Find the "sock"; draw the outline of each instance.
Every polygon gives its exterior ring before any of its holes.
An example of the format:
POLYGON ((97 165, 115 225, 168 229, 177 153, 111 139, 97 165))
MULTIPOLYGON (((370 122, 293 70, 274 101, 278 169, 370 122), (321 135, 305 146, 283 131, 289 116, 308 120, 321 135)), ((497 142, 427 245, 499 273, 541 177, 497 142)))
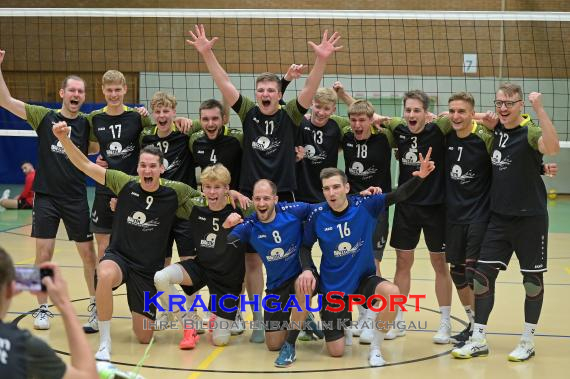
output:
POLYGON ((403 311, 399 308, 401 307, 397 307, 397 313, 396 317, 394 321, 396 324, 396 328, 400 329, 398 330, 403 330, 405 329, 405 325, 400 325, 403 327, 398 326, 398 323, 401 322, 403 323, 404 322, 404 318, 403 311))
POLYGON ((469 323, 471 327, 471 331, 473 330, 474 320, 474 312, 470 305, 464 307, 465 311, 469 321, 469 323))
POLYGON ((295 346, 296 341, 298 336, 300 332, 300 330, 296 329, 292 329, 288 331, 287 338, 287 342, 294 346, 295 346))
POLYGON ((110 346, 111 344, 111 320, 103 321, 99 320, 98 324, 99 324, 100 347, 100 348, 104 346, 110 346))
POLYGON ((473 332, 472 339, 477 340, 481 340, 486 338, 486 333, 487 325, 475 323, 474 326, 473 332))
MULTIPOLYGON (((250 304, 253 316, 253 320, 259 322, 263 321, 263 317, 262 310, 263 310, 262 305, 262 299, 261 295, 253 295, 255 300, 257 301, 257 311, 255 311, 254 304, 250 304)), ((251 301, 253 300, 250 295, 249 300, 251 301)))
POLYGON ((366 320, 369 325, 368 326, 373 329, 375 328, 376 320, 377 316, 377 312, 375 312, 372 310, 368 309, 367 311, 366 309, 366 320))
POLYGON ((359 314, 359 321, 364 321, 364 320, 366 316, 366 312, 367 310, 361 305, 357 305, 357 307, 359 314))
POLYGON ((96 297, 94 296, 90 296, 90 304, 95 304, 96 302, 96 297))
POLYGON ((386 332, 380 330, 375 328, 372 342, 370 348, 371 352, 373 350, 381 350, 381 346, 384 340, 386 333, 386 332))
POLYGON ((440 306, 441 317, 441 321, 444 322, 444 321, 449 322, 450 322, 450 320, 451 306, 440 306))
POLYGON ((2 196, 1 195, 0 199, 4 200, 2 199, 8 199, 10 195, 10 189, 6 189, 5 191, 4 189, 2 196))
POLYGON ((524 330, 522 335, 521 340, 528 341, 533 341, 534 336, 537 325, 538 324, 533 324, 525 322, 524 326, 524 330))

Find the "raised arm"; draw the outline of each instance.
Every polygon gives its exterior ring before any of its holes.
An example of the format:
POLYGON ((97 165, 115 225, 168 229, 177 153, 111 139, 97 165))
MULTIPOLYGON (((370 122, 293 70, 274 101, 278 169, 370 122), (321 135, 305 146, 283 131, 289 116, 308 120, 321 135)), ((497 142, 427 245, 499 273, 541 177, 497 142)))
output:
POLYGON ((349 93, 345 91, 343 84, 339 81, 336 81, 333 85, 333 89, 337 94, 338 98, 342 101, 347 105, 351 105, 355 100, 349 93))
POLYGON ((100 184, 105 185, 105 179, 106 169, 98 165, 91 162, 73 143, 69 137, 71 129, 64 120, 54 124, 52 129, 54 134, 61 143, 70 161, 80 170, 100 184))
POLYGON ((298 95, 298 103, 303 107, 307 109, 311 106, 313 98, 319 86, 323 76, 328 58, 335 52, 341 49, 343 46, 335 46, 341 37, 339 33, 335 32, 328 38, 328 31, 325 30, 320 44, 318 45, 310 41, 308 43, 310 47, 314 50, 316 57, 315 63, 306 80, 304 87, 298 95))
POLYGON ((538 147, 540 152, 545 155, 556 155, 560 150, 560 142, 555 128, 550 118, 544 109, 542 102, 542 94, 537 92, 531 92, 529 95, 529 99, 536 114, 542 130, 542 135, 538 141, 538 147))
POLYGON ((192 40, 186 40, 187 43, 195 48, 202 57, 208 69, 218 88, 221 92, 223 96, 228 102, 232 106, 236 103, 240 95, 238 91, 231 81, 226 72, 219 63, 212 49, 219 37, 214 37, 210 40, 207 39, 203 25, 196 25, 194 31, 189 31, 192 40))
POLYGON ((2 70, 2 65, 5 55, 5 51, 0 49, 0 106, 4 108, 15 115, 25 120, 27 119, 25 107, 25 103, 19 100, 12 97, 3 77, 2 70))

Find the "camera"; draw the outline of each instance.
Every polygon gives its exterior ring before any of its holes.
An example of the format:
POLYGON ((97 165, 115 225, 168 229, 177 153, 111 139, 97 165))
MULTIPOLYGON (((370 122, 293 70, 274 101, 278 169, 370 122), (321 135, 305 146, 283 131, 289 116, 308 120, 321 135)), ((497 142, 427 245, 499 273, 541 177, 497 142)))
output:
POLYGON ((46 287, 42 283, 42 279, 46 276, 52 276, 53 278, 53 273, 52 269, 40 268, 36 266, 15 266, 15 273, 16 289, 22 291, 26 291, 39 292, 39 291, 46 292, 46 287))

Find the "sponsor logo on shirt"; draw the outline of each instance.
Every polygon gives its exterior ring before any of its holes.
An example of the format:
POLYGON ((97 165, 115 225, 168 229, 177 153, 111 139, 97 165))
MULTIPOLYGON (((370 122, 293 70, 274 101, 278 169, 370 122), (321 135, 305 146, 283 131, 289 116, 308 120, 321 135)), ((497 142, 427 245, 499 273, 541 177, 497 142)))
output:
POLYGON ((354 247, 348 242, 341 242, 334 251, 333 253, 334 257, 341 257, 349 255, 356 255, 360 250, 364 243, 361 239, 360 241, 358 241, 354 247))
POLYGON ((200 245, 201 247, 210 248, 214 248, 215 246, 217 235, 213 233, 209 233, 204 237, 206 238, 201 239, 200 245))
POLYGON ((476 176, 472 169, 470 170, 465 173, 462 172, 462 168, 458 164, 454 164, 450 172, 450 178, 453 180, 457 181, 461 184, 466 184, 471 182, 476 176))
POLYGON ((151 231, 160 224, 158 219, 152 220, 147 221, 147 217, 143 212, 139 211, 135 211, 132 215, 127 217, 127 224, 141 228, 145 232, 151 231))
POLYGON ((403 165, 410 166, 415 166, 419 167, 420 164, 419 161, 416 149, 410 149, 404 156, 400 158, 401 161, 403 165))
POLYGON ((110 157, 120 157, 124 159, 131 155, 134 151, 136 147, 132 144, 124 148, 122 146, 120 142, 116 141, 115 141, 111 143, 106 151, 107 156, 110 157))
POLYGON ((296 250, 296 246, 295 245, 291 245, 286 252, 283 248, 279 247, 272 249, 270 253, 266 258, 268 262, 273 262, 281 260, 285 260, 292 256, 294 254, 296 250))
POLYGON ((364 166, 361 162, 355 161, 351 166, 349 169, 349 173, 352 175, 361 177, 364 179, 368 179, 372 177, 378 170, 376 169, 374 165, 365 170, 364 166))
POLYGON ((140 197, 140 195, 139 194, 135 192, 131 192, 131 195, 135 197, 140 197))
POLYGON ((321 153, 317 154, 317 152, 314 146, 310 145, 305 145, 304 147, 305 153, 304 157, 308 159, 314 164, 318 164, 324 161, 327 157, 326 151, 322 151, 321 153))
POLYGON ((60 141, 57 141, 57 143, 51 145, 51 151, 58 154, 66 155, 65 151, 60 141))
POLYGON ((492 155, 491 162, 494 166, 498 167, 499 171, 502 171, 508 169, 508 168, 512 162, 508 157, 502 158, 502 153, 498 150, 494 150, 492 155))
POLYGON ((258 137, 256 141, 252 141, 252 147, 254 150, 258 150, 266 153, 271 154, 277 151, 277 150, 281 144, 281 142, 280 141, 275 139, 273 140, 265 136, 260 136, 262 137, 258 137))

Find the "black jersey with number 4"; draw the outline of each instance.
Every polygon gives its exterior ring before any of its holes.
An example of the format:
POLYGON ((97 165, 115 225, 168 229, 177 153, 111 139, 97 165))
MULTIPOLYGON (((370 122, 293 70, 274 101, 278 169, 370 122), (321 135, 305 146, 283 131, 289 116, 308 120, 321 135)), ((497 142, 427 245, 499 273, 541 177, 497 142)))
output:
POLYGON ((305 152, 304 158, 296 164, 297 174, 297 191, 295 192, 296 200, 311 203, 316 203, 325 201, 320 178, 320 173, 323 168, 333 167, 337 167, 338 159, 338 152, 342 135, 342 129, 349 124, 348 119, 332 115, 325 125, 321 127, 314 125, 310 120, 303 118, 301 125, 301 144, 304 148, 305 152))
POLYGON ((166 179, 182 182, 196 188, 196 178, 194 166, 194 161, 189 144, 189 138, 186 134, 179 132, 173 124, 170 133, 167 137, 159 137, 156 126, 144 129, 142 133, 141 147, 152 145, 158 147, 162 152, 164 156, 164 163, 165 171, 161 176, 166 179))
POLYGON ((235 209, 229 204, 220 211, 213 211, 204 203, 200 206, 194 206, 189 218, 192 225, 192 237, 195 245, 196 255, 195 262, 215 274, 242 281, 245 271, 245 262, 243 252, 239 249, 233 249, 227 242, 227 236, 233 230, 223 228, 222 225, 227 217, 232 213, 236 212, 243 215, 240 209, 235 209))
POLYGON ((240 190, 251 192, 256 181, 263 178, 271 180, 277 185, 278 191, 293 191, 297 188, 295 170, 295 142, 303 115, 307 110, 301 107, 296 98, 290 101, 284 107, 280 107, 274 115, 264 115, 252 100, 240 95, 239 99, 232 107, 238 114, 242 122, 244 135, 243 146, 244 152, 242 160, 242 174, 240 180, 240 190))
MULTIPOLYGON (((140 136, 144 127, 151 127, 151 120, 147 117, 143 117, 133 109, 125 106, 122 114, 118 115, 111 115, 107 114, 107 107, 92 112, 87 117, 91 125, 91 140, 99 143, 100 147, 100 153, 107 163, 109 169, 118 170, 132 175, 136 174, 140 149, 140 136)), ((112 194, 109 190, 104 188, 103 186, 97 185, 97 192, 101 193, 112 194)))
POLYGON ((493 140, 493 135, 484 126, 478 125, 474 121, 471 133, 466 138, 459 138, 454 131, 447 136, 446 161, 446 199, 447 221, 456 224, 470 224, 488 222, 490 214, 490 199, 489 194, 492 178, 490 156, 493 140))
POLYGON ((494 131, 495 135, 492 154, 493 178, 491 193, 491 203, 492 211, 500 214, 516 216, 542 215, 547 213, 546 202, 546 189, 540 174, 542 163, 542 155, 538 149, 538 141, 542 134, 540 128, 534 125, 529 115, 523 115, 524 121, 518 126, 509 130, 499 123, 494 131))
POLYGON ((223 126, 218 136, 212 140, 207 137, 203 130, 193 134, 190 138, 190 144, 196 163, 202 170, 206 167, 217 163, 221 163, 229 170, 231 177, 230 189, 238 189, 240 177, 242 156, 242 148, 243 134, 240 129, 228 128, 227 126, 223 126))
POLYGON ((400 185, 413 177, 413 172, 419 170, 419 155, 420 153, 425 157, 430 147, 432 148, 431 160, 435 162, 435 169, 425 180, 422 186, 409 198, 404 202, 408 204, 423 205, 434 205, 444 203, 445 197, 445 184, 444 180, 445 172, 444 168, 445 162, 445 135, 449 133, 452 129, 450 121, 447 117, 442 117, 433 122, 427 123, 421 133, 415 134, 410 131, 405 120, 400 118, 392 118, 387 127, 393 132, 395 143, 398 149, 400 173, 398 183, 400 185))
POLYGON ((392 187, 390 170, 393 141, 392 133, 388 130, 374 131, 367 140, 357 140, 354 135, 350 127, 346 127, 342 142, 345 164, 345 170, 350 186, 351 193, 357 193, 371 186, 380 186, 384 194, 392 191, 392 187))
POLYGON ((74 119, 69 119, 63 116, 60 112, 40 106, 25 104, 27 121, 38 134, 38 163, 33 188, 34 192, 61 197, 81 197, 86 195, 85 175, 70 162, 63 147, 52 131, 53 124, 64 120, 71 129, 70 139, 83 154, 87 155, 89 143, 89 125, 85 117, 81 115, 74 119))
POLYGON ((200 196, 200 192, 183 183, 161 179, 159 189, 153 192, 147 192, 142 189, 139 178, 114 170, 106 170, 105 184, 118 198, 113 225, 113 231, 108 249, 113 252, 122 256, 137 269, 143 272, 153 273, 163 268, 170 230, 176 217, 187 219, 193 206, 192 198, 200 196))

